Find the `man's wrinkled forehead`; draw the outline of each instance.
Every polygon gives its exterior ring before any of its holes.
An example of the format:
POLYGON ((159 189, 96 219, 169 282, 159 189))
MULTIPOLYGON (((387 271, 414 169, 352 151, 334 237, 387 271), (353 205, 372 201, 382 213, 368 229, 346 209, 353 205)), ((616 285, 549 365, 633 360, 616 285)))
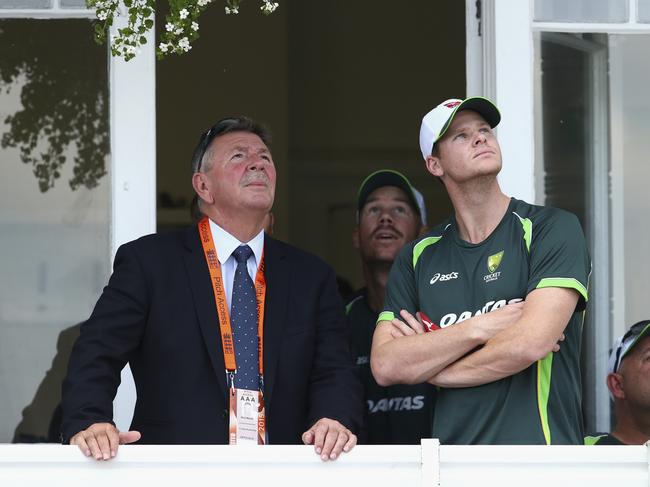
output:
POLYGON ((220 150, 226 151, 230 153, 239 151, 244 152, 265 153, 270 154, 270 149, 258 135, 252 132, 242 131, 223 133, 215 137, 211 142, 208 149, 211 151, 220 150))

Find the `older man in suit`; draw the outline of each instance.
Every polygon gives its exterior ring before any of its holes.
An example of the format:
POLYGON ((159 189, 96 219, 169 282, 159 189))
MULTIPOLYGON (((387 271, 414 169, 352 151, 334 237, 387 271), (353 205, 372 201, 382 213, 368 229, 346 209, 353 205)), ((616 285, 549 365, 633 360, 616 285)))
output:
POLYGON ((206 444, 232 443, 312 444, 323 460, 332 459, 354 447, 362 412, 361 388, 352 364, 334 272, 318 258, 264 235, 263 224, 274 199, 276 174, 265 130, 247 118, 222 119, 202 136, 193 158, 192 181, 204 218, 195 226, 175 233, 147 236, 120 247, 115 258, 114 271, 89 320, 81 327, 81 334, 73 350, 63 390, 63 441, 78 445, 86 455, 105 460, 115 456, 119 444, 135 442, 145 443, 206 444), (131 431, 119 433, 112 421, 112 402, 119 382, 120 370, 129 361, 138 391, 131 431))

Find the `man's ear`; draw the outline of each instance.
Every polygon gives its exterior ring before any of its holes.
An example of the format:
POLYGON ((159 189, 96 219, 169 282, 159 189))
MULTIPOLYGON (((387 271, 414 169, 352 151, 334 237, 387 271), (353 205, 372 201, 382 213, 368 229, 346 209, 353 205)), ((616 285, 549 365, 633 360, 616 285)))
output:
POLYGON ((609 373, 606 380, 608 388, 612 395, 616 399, 625 399, 624 380, 623 376, 618 373, 609 373))
POLYGON ((441 166, 439 157, 433 155, 429 155, 426 159, 426 167, 429 172, 436 177, 440 177, 444 175, 444 171, 441 166))
POLYGON ((357 225, 353 230, 352 233, 352 243, 354 248, 358 250, 360 246, 359 239, 359 229, 357 225))
POLYGON ((209 183, 207 179, 203 173, 197 173, 199 172, 193 174, 192 179, 192 185, 198 197, 206 203, 211 204, 214 202, 211 194, 209 190, 209 183))

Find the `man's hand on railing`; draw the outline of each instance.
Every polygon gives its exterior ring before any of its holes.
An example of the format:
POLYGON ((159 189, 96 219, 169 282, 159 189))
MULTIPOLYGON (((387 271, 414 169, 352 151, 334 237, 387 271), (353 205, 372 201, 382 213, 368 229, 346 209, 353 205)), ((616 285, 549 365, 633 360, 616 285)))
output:
POLYGON ((141 434, 137 431, 119 432, 113 424, 109 423, 96 423, 73 436, 70 440, 70 445, 77 445, 84 455, 88 456, 92 456, 97 460, 108 460, 116 456, 118 445, 131 443, 140 440, 141 434))
POLYGON ((357 437, 349 430, 338 421, 326 418, 322 418, 301 436, 304 444, 308 445, 313 444, 316 452, 320 456, 323 461, 334 460, 340 455, 341 451, 348 452, 357 444, 357 437))

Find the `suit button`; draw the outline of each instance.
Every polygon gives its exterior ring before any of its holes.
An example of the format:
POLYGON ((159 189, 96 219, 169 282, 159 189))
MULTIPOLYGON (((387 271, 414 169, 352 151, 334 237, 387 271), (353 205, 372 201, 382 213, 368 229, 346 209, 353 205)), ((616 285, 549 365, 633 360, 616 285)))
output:
POLYGON ((225 408, 222 412, 222 418, 224 419, 228 419, 229 413, 230 412, 226 409, 225 408))

